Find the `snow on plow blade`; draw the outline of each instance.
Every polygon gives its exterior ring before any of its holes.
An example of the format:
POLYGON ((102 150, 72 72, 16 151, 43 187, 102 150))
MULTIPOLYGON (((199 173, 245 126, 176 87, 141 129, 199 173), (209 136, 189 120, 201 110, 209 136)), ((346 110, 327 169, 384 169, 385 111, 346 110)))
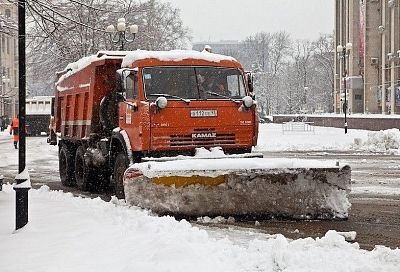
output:
POLYGON ((149 209, 158 214, 171 214, 185 216, 260 216, 302 219, 347 219, 350 205, 347 197, 350 191, 351 171, 349 165, 337 166, 335 162, 324 162, 305 160, 249 159, 236 159, 202 159, 165 162, 146 162, 132 165, 125 173, 124 178, 125 197, 129 204, 149 209))

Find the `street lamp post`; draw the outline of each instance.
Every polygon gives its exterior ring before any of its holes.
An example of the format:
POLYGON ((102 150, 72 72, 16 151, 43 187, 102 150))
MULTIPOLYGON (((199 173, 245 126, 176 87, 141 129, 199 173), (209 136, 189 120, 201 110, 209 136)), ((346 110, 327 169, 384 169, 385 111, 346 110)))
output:
POLYGON ((116 28, 112 25, 107 26, 105 32, 110 33, 111 39, 111 41, 115 44, 120 44, 120 50, 123 51, 125 42, 133 42, 135 39, 136 35, 138 31, 138 27, 139 26, 135 25, 126 26, 126 23, 125 18, 119 18, 117 22, 117 26, 116 28), (129 38, 128 38, 129 33, 133 37, 129 38))
POLYGON ((25 0, 18 0, 18 43, 19 65, 19 118, 19 160, 18 167, 19 169, 18 174, 15 179, 17 185, 13 185, 16 192, 16 230, 17 230, 25 226, 28 222, 28 192, 31 188, 29 175, 26 166, 26 146, 25 119, 26 93, 25 95, 26 87, 26 68, 25 64, 26 58, 26 39, 25 35, 26 31, 25 24, 25 0))
POLYGON ((347 75, 346 58, 348 58, 352 49, 352 43, 347 43, 345 46, 341 45, 337 45, 337 51, 338 57, 342 62, 342 77, 344 92, 344 99, 343 110, 345 118, 344 120, 344 124, 345 134, 347 134, 348 127, 347 120, 347 111, 348 107, 347 102, 347 75))

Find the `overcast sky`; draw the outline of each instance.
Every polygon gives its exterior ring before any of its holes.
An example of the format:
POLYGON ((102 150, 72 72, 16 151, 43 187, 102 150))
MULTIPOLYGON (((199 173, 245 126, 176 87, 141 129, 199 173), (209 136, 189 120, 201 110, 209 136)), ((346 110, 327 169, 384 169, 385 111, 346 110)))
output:
POLYGON ((294 39, 314 39, 318 37, 320 33, 332 33, 334 28, 334 0, 237 0, 160 0, 164 2, 171 2, 171 4, 181 10, 181 17, 185 26, 190 28, 192 32, 193 42, 202 41, 237 40, 242 40, 248 36, 261 31, 272 32, 283 30, 287 31, 294 39))

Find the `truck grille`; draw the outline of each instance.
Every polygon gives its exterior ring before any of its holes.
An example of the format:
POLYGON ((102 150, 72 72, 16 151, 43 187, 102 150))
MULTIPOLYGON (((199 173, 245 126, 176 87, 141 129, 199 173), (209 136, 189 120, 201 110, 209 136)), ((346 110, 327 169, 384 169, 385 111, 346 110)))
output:
POLYGON ((193 138, 192 134, 186 134, 182 135, 180 134, 170 135, 170 147, 201 147, 214 146, 225 145, 223 146, 230 145, 235 145, 236 141, 234 133, 218 133, 212 134, 215 130, 196 130, 195 128, 194 133, 200 135, 205 135, 205 137, 201 137, 193 138), (215 137, 212 137, 209 135, 215 135, 215 137))

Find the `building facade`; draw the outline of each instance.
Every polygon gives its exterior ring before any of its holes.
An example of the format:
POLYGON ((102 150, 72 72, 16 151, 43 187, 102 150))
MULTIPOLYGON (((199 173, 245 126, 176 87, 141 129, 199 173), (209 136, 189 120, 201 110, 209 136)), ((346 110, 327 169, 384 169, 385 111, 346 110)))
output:
POLYGON ((15 4, 8 1, 0 0, 0 116, 7 116, 11 119, 17 113, 18 96, 18 48, 17 7, 15 4))
POLYGON ((336 51, 336 56, 342 55, 335 60, 335 85, 334 106, 336 114, 344 111, 343 105, 346 91, 347 109, 349 113, 369 113, 400 114, 400 0, 335 0, 335 44, 348 48, 344 50, 346 57, 336 51))

